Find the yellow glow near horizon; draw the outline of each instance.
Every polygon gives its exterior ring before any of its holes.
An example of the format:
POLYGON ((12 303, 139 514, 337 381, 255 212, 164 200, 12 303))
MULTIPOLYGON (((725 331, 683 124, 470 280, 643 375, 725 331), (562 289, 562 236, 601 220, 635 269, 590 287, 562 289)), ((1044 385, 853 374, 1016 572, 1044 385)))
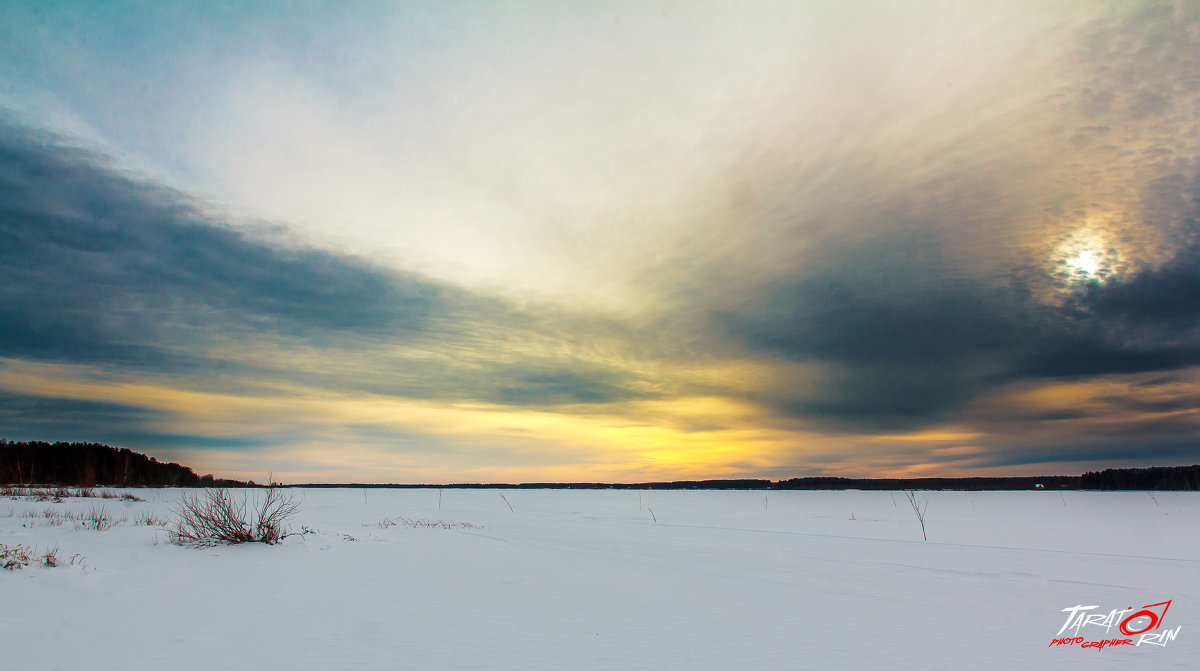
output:
POLYGON ((786 440, 785 434, 756 426, 745 419, 757 413, 750 405, 717 398, 679 398, 672 401, 635 402, 600 413, 572 414, 566 411, 526 410, 480 403, 445 403, 362 395, 354 396, 299 389, 289 395, 258 397, 180 389, 169 379, 131 381, 106 379, 87 367, 50 365, 6 360, 0 371, 0 389, 46 397, 115 403, 158 409, 167 413, 159 429, 166 433, 240 437, 287 435, 302 427, 313 436, 282 450, 261 448, 252 456, 226 449, 172 449, 171 454, 188 454, 193 467, 243 474, 273 470, 281 477, 295 469, 268 467, 274 462, 302 460, 308 472, 343 472, 352 480, 412 481, 411 472, 426 473, 438 480, 459 480, 469 472, 485 480, 501 481, 505 474, 521 473, 516 479, 537 479, 539 474, 567 480, 600 479, 624 480, 705 478, 737 473, 730 463, 769 463, 754 456, 786 440), (453 447, 435 459, 440 465, 421 464, 422 450, 389 452, 386 446, 363 444, 348 427, 374 427, 383 432, 415 436, 417 441, 453 447), (701 427, 694 423, 701 412, 709 424, 701 427), (321 439, 337 443, 332 450, 321 439))
MULTIPOLYGON (((255 396, 180 388, 178 379, 112 377, 95 368, 0 359, 0 390, 30 396, 123 404, 162 413, 147 428, 167 435, 207 437, 210 447, 141 448, 159 457, 181 462, 203 473, 261 481, 269 470, 286 482, 397 482, 404 483, 577 481, 629 482, 770 476, 774 479, 812 475, 876 477, 975 475, 994 469, 986 458, 1004 438, 1003 425, 951 424, 890 433, 824 433, 793 424, 782 426, 761 406, 729 397, 684 395, 595 406, 532 409, 481 403, 443 403, 383 396, 338 394, 311 388, 276 389, 275 395, 255 396), (240 441, 261 441, 252 449, 233 447, 240 441), (230 438, 231 447, 219 446, 222 437, 230 438)), ((1031 411, 1042 417, 1025 435, 1037 437, 1100 435, 1124 424, 1157 421, 1200 422, 1194 409, 1171 410, 1172 401, 1190 397, 1200 376, 1198 369, 1170 383, 1147 375, 1115 376, 1097 380, 1016 385, 988 401, 1023 423, 1031 411), (1135 398, 1162 402, 1163 409, 1124 406, 1115 399, 1135 398)))
POLYGON ((982 438, 985 434, 964 430, 946 430, 919 431, 911 433, 899 434, 889 434, 873 436, 869 439, 873 442, 956 442, 976 440, 982 438))

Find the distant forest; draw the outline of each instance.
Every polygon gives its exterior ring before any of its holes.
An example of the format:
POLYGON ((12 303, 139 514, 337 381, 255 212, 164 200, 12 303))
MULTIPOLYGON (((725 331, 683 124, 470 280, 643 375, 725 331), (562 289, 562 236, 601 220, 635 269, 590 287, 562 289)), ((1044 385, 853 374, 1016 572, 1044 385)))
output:
POLYGON ((1100 490, 1186 490, 1193 491, 1200 490, 1200 464, 1190 466, 1156 467, 1133 469, 1108 469, 1098 472, 1088 472, 1081 476, 1080 488, 1100 490))
POLYGON ((1200 465, 1133 469, 1110 469, 1097 473, 1089 472, 1079 476, 1034 476, 888 479, 882 478, 850 478, 823 476, 806 477, 777 481, 762 479, 741 479, 657 482, 628 484, 596 483, 533 483, 511 484, 464 483, 442 485, 360 484, 308 484, 296 486, 317 488, 330 487, 361 488, 420 488, 437 487, 469 489, 598 489, 679 490, 907 490, 1007 491, 1044 489, 1065 490, 1200 490, 1200 465))
POLYGON ((254 484, 234 480, 218 479, 210 475, 199 476, 189 468, 176 463, 164 463, 140 453, 93 443, 57 443, 0 441, 0 484, 24 484, 80 486, 163 487, 168 486, 191 487, 240 487, 254 484))
MULTIPOLYGON (((477 483, 404 485, 390 484, 309 484, 302 487, 410 488, 601 489, 641 489, 664 490, 694 489, 729 490, 898 490, 911 489, 980 491, 985 490, 1079 489, 1096 490, 1200 490, 1200 465, 1187 466, 1111 469, 1076 476, 877 479, 818 476, 783 480, 745 479, 659 482, 631 484, 585 483, 549 483, 489 484, 477 483)), ((33 484, 42 485, 152 487, 234 487, 257 486, 251 482, 215 478, 211 475, 199 476, 189 468, 176 463, 163 463, 140 453, 93 443, 0 442, 0 484, 33 484)))

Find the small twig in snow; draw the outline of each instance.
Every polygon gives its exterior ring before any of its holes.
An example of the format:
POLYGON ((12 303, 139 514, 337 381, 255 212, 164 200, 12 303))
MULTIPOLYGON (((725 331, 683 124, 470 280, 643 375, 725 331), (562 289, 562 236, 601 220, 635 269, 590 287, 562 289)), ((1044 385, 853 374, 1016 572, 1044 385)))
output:
POLYGON ((918 505, 916 494, 913 490, 905 490, 905 495, 919 521, 922 530, 923 540, 927 541, 927 537, 925 529, 925 514, 928 504, 928 499, 922 496, 923 505, 918 505))

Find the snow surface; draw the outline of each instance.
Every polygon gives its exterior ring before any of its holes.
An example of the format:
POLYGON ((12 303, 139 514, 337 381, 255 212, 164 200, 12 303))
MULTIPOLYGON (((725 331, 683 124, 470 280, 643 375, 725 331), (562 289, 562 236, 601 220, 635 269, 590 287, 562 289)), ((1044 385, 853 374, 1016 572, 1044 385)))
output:
MULTIPOLYGON (((0 669, 725 669, 995 669, 1194 668, 1200 649, 1200 538, 1200 494, 1168 492, 926 492, 928 543, 901 492, 861 492, 466 490, 291 490, 304 501, 291 526, 317 530, 270 547, 261 544, 197 549, 172 546, 163 528, 132 525, 145 512, 167 518, 183 490, 138 489, 145 502, 72 498, 60 503, 0 499, 0 544, 59 548, 62 565, 0 572, 0 669), (1173 600, 1162 627, 1182 629, 1168 645, 1087 649, 1077 645, 1050 647, 1071 606, 1098 604, 1100 612, 1157 603, 1173 600), (24 511, 88 511, 99 507, 130 520, 103 532, 23 518, 24 511), (452 529, 379 525, 402 517, 478 525, 452 529)), ((1095 627, 1088 640, 1120 636, 1095 627)))

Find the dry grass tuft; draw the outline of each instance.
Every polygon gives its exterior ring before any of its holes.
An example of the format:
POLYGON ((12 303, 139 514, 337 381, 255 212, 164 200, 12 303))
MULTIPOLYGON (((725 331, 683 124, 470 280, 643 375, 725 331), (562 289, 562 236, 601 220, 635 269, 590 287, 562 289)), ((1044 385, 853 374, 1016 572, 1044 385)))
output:
POLYGON ((83 528, 100 531, 108 530, 117 524, 127 521, 127 518, 113 518, 103 506, 97 508, 93 507, 89 512, 82 515, 80 522, 83 528))
MULTIPOLYGON (((11 571, 22 569, 34 562, 48 568, 60 567, 62 560, 59 555, 60 549, 57 545, 45 551, 40 553, 33 547, 20 545, 10 547, 0 543, 0 569, 11 571)), ((75 554, 68 561, 69 565, 84 567, 81 555, 75 554)))
POLYGON ((7 496, 14 500, 18 500, 22 498, 31 498, 37 501, 49 501, 62 502, 61 489, 53 490, 46 488, 27 487, 6 485, 0 488, 0 495, 7 496))
POLYGON ((45 519, 47 524, 51 526, 60 526, 64 524, 67 519, 77 519, 69 512, 59 512, 52 508, 47 508, 42 511, 42 518, 45 519))
POLYGON ((61 502, 70 497, 87 498, 96 498, 134 502, 142 502, 146 500, 130 492, 117 492, 105 489, 98 492, 94 487, 78 487, 73 490, 68 486, 44 487, 0 485, 0 496, 5 496, 17 500, 24 498, 31 498, 37 501, 48 501, 61 502))
POLYGON ((407 528, 434 528, 450 530, 464 530, 482 528, 478 525, 464 522, 453 522, 441 520, 431 520, 424 518, 417 520, 413 520, 406 517, 400 516, 395 519, 389 518, 384 518, 375 523, 379 528, 384 529, 389 528, 393 526, 402 525, 407 528))
POLYGON ((158 526, 165 527, 169 525, 169 520, 159 517, 157 517, 148 512, 145 512, 134 519, 133 524, 140 526, 158 526))
MULTIPOLYGON (((87 513, 57 510, 53 508, 46 508, 42 511, 26 510, 18 512, 10 510, 4 517, 17 517, 27 520, 22 526, 33 527, 41 525, 50 526, 61 526, 68 522, 73 522, 77 531, 83 529, 104 531, 129 521, 128 517, 113 517, 104 506, 94 507, 87 513)), ((162 518, 156 517, 148 513, 144 513, 137 519, 136 524, 151 526, 165 526, 169 523, 162 518)))
POLYGON ((32 549, 22 545, 18 545, 10 547, 0 543, 0 569, 12 571, 26 567, 30 563, 31 557, 34 553, 32 549))

